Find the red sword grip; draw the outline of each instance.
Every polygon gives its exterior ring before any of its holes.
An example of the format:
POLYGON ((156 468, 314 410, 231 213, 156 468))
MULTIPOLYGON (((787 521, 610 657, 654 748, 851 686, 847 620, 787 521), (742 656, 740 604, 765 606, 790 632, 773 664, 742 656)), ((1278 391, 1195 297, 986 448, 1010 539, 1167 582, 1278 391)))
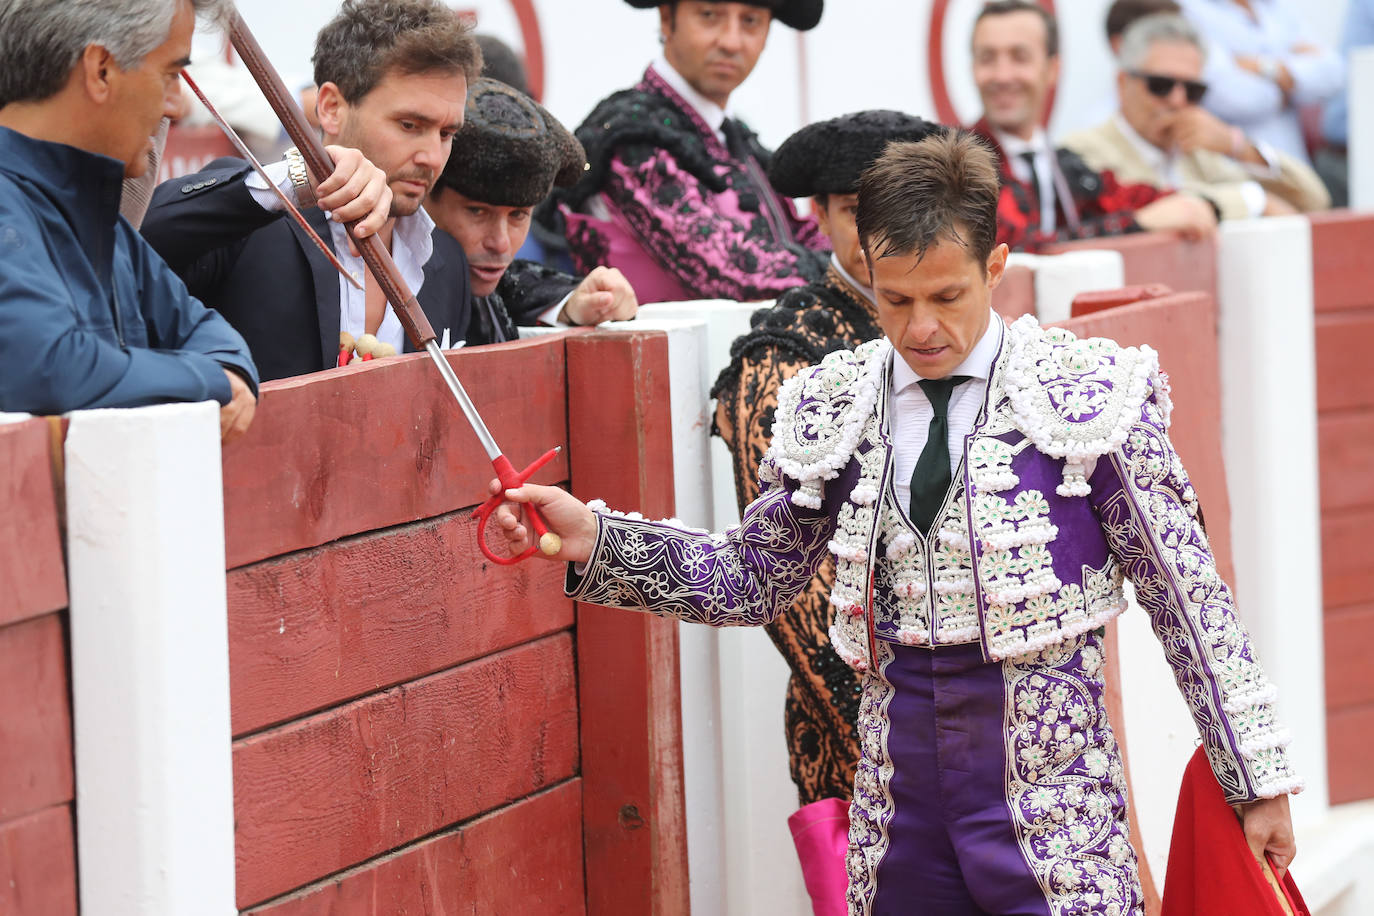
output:
POLYGON ((490 560, 500 565, 513 565, 533 555, 550 532, 542 516, 534 505, 526 504, 523 509, 537 541, 517 556, 499 556, 489 548, 485 536, 485 529, 491 515, 505 500, 504 491, 518 488, 559 453, 561 449, 557 447, 548 451, 522 471, 517 471, 506 456, 498 455, 492 462, 501 486, 501 492, 492 496, 477 509, 476 514, 479 520, 478 529, 478 543, 483 554, 490 560))

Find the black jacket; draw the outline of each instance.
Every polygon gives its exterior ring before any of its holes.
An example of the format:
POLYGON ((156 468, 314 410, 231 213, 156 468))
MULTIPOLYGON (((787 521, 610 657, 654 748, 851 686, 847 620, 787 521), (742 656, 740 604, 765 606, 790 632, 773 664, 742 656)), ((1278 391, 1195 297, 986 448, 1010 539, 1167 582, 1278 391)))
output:
MULTIPOLYGON (((245 338, 264 381, 333 368, 336 363, 340 325, 340 275, 298 225, 285 214, 263 210, 244 183, 252 168, 240 159, 226 158, 211 163, 201 172, 166 182, 156 189, 141 232, 200 300, 219 311, 245 338)), ((472 309, 467 262, 461 247, 453 237, 437 229, 433 232, 433 253, 423 269, 424 281, 416 297, 441 341, 447 328, 452 343, 464 339, 469 327, 472 309)), ((321 211, 312 208, 303 214, 326 244, 332 244, 329 222, 321 211)), ((471 345, 490 341, 468 340, 471 345)))

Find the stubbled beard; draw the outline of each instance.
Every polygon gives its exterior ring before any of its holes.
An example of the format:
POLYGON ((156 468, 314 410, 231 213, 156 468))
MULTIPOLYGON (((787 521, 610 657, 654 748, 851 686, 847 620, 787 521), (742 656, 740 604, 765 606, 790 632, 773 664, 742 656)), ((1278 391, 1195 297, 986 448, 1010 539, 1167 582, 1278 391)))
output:
POLYGON ((416 213, 422 205, 423 198, 412 199, 408 197, 403 197, 399 195, 393 195, 390 211, 390 216, 393 218, 410 216, 416 213))

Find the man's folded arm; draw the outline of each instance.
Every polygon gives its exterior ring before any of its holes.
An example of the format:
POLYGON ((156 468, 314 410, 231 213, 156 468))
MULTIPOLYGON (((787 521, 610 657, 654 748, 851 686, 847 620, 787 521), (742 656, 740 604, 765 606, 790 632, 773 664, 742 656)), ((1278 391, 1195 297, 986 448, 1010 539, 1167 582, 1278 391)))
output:
MULTIPOLYGON (((164 402, 214 400, 225 405, 232 397, 224 366, 230 364, 252 381, 257 376, 242 340, 220 317, 189 298, 192 306, 174 322, 157 313, 152 316, 167 336, 156 349, 120 346, 113 341, 119 331, 111 303, 100 303, 94 309, 78 309, 57 265, 45 254, 26 253, 24 258, 7 258, 0 269, 0 383, 0 410, 54 414, 83 408, 140 406, 164 402), (78 314, 109 315, 110 324, 99 329, 81 325, 78 314), (166 344, 175 339, 201 350, 167 348, 166 344)), ((29 220, 17 230, 38 239, 38 227, 29 220)), ((21 214, 11 212, 5 215, 24 221, 21 214)))
POLYGON ((217 312, 207 307, 189 293, 185 284, 151 248, 134 236, 129 239, 131 258, 141 293, 140 307, 147 329, 150 347, 160 350, 192 353, 210 358, 223 368, 232 370, 242 377, 256 396, 258 392, 259 375, 248 347, 242 336, 217 312))

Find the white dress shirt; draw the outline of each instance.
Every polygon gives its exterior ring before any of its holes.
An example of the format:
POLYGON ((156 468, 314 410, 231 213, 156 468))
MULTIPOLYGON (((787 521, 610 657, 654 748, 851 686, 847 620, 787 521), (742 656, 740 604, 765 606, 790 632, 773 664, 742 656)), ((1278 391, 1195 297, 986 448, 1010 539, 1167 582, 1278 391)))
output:
MULTIPOLYGON (((894 350, 888 413, 894 465, 893 489, 898 503, 905 512, 910 504, 910 481, 920 456, 925 447, 934 410, 918 382, 922 380, 894 350)), ((971 379, 959 385, 952 391, 947 414, 949 456, 952 475, 962 459, 964 439, 971 431, 983 404, 993 367, 1002 342, 1004 323, 997 313, 991 312, 986 330, 965 359, 949 374, 967 376, 971 379)))
MULTIPOLYGON (((391 255, 412 293, 418 294, 424 282, 423 268, 433 253, 432 233, 436 225, 422 206, 411 216, 397 217, 393 224, 391 255)), ((366 293, 339 278, 340 331, 349 333, 356 338, 366 332, 366 293)), ((367 269, 361 257, 350 253, 345 225, 330 220, 332 246, 336 256, 350 274, 364 286, 367 269)), ((406 340, 405 330, 391 305, 387 302, 382 321, 375 334, 378 340, 392 345, 398 353, 403 352, 406 340)), ((256 172, 251 172, 245 182, 255 200, 267 210, 276 212, 286 208, 256 172)), ((286 162, 279 162, 265 166, 265 171, 285 194, 295 199, 286 162)), ((466 329, 446 329, 438 329, 444 349, 461 343, 451 340, 451 333, 462 334, 466 329)))
POLYGON ((651 64, 652 69, 668 83, 670 87, 688 103, 712 130, 723 145, 728 145, 722 127, 726 118, 731 116, 731 112, 702 95, 669 63, 661 52, 651 64))
POLYGON ((1031 177, 1030 167, 1025 160, 1024 153, 1033 153, 1037 183, 1037 196, 1041 207, 1040 227, 1047 232, 1056 231, 1056 207, 1055 176, 1057 169, 1054 150, 1044 129, 1037 127, 1029 141, 1012 135, 996 132, 995 137, 1006 155, 1008 164, 1014 177, 1019 181, 1029 184, 1031 177))
POLYGON ((1324 46, 1315 54, 1295 54, 1292 49, 1299 44, 1320 45, 1309 26, 1312 16, 1298 0, 1251 0, 1248 10, 1231 0, 1179 0, 1185 16, 1210 42, 1203 76, 1210 88, 1201 103, 1223 120, 1242 128, 1251 139, 1267 141, 1274 149, 1309 164, 1297 107, 1331 101, 1345 86, 1345 66, 1340 56, 1324 46), (1295 81, 1290 101, 1273 81, 1239 67, 1236 56, 1254 56, 1282 61, 1295 81))

